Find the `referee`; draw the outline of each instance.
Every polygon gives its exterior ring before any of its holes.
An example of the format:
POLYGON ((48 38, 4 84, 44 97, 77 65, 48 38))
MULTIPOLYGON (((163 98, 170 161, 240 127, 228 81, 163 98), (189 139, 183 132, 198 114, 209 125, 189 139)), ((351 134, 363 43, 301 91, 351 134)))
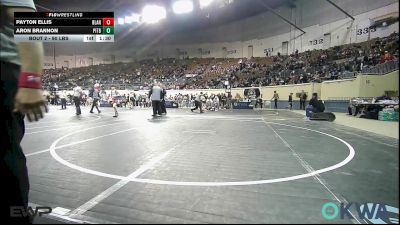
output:
POLYGON ((76 115, 81 115, 81 107, 80 109, 81 101, 82 89, 79 85, 78 83, 77 85, 73 90, 73 99, 75 104, 76 110, 76 115))
POLYGON ((153 115, 151 116, 156 117, 158 113, 161 117, 162 113, 161 108, 162 92, 162 88, 159 86, 161 86, 159 82, 155 82, 153 86, 151 88, 149 92, 149 97, 151 97, 152 104, 153 110, 153 115))

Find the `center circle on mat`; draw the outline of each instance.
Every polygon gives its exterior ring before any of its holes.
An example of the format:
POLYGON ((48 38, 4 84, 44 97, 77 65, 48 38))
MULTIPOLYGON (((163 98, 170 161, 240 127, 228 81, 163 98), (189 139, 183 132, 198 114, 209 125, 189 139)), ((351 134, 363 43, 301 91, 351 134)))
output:
MULTIPOLYGON (((330 134, 308 128, 273 122, 267 122, 263 120, 265 124, 271 124, 294 128, 301 129, 321 134, 332 138, 337 140, 347 146, 349 151, 349 155, 342 161, 334 165, 307 173, 299 175, 273 179, 261 180, 244 181, 226 182, 196 182, 174 181, 163 180, 147 179, 134 178, 105 173, 81 167, 77 165, 71 163, 61 158, 56 152, 56 147, 59 142, 65 138, 74 134, 95 128, 90 128, 73 132, 63 136, 53 142, 50 148, 50 152, 53 158, 60 163, 68 167, 79 171, 85 173, 103 177, 115 179, 142 183, 159 184, 167 185, 184 186, 243 186, 248 185, 267 184, 284 182, 302 179, 310 177, 337 169, 347 164, 354 158, 355 154, 355 150, 350 144, 343 140, 337 137, 330 134)), ((94 138, 79 141, 79 143, 90 141, 94 138)), ((124 131, 126 132, 134 129, 134 128, 124 131)), ((102 137, 106 137, 108 135, 105 135, 102 137)), ((113 134, 109 134, 110 137, 113 134)))

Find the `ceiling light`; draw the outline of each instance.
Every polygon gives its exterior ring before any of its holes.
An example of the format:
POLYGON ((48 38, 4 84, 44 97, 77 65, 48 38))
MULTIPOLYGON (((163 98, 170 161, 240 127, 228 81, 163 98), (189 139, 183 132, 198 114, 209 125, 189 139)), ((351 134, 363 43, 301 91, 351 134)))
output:
POLYGON ((125 23, 131 24, 132 23, 140 23, 140 15, 135 13, 132 13, 130 16, 126 16, 125 19, 125 23))
POLYGON ((174 2, 172 7, 174 12, 174 13, 178 14, 182 14, 192 12, 193 10, 193 2, 189 0, 178 0, 174 2))
POLYGON ((123 25, 125 23, 125 19, 123 18, 118 18, 118 24, 123 25))
POLYGON ((165 8, 160 6, 154 5, 148 5, 144 7, 142 11, 142 22, 148 23, 152 23, 151 24, 159 22, 161 20, 166 18, 166 12, 165 8))
POLYGON ((214 0, 199 0, 200 8, 204 8, 210 5, 213 1, 214 0))

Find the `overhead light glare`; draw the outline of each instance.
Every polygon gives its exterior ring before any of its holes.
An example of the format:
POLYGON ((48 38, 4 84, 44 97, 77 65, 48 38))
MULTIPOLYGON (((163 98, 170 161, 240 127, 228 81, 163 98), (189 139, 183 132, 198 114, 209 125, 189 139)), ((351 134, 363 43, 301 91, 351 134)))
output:
POLYGON ((214 0, 199 0, 200 8, 204 8, 210 5, 213 1, 214 0))
POLYGON ((189 13, 193 11, 193 2, 190 0, 178 0, 174 2, 172 7, 174 12, 174 13, 178 14, 182 14, 189 13))
POLYGON ((125 23, 129 24, 136 23, 140 23, 140 18, 141 16, 139 14, 133 13, 129 16, 125 16, 125 23))
POLYGON ((153 24, 158 22, 161 20, 166 18, 166 12, 165 8, 160 6, 154 5, 148 5, 144 7, 142 11, 142 22, 147 23, 153 24))
POLYGON ((118 20, 117 20, 119 25, 121 25, 125 24, 125 19, 123 18, 118 18, 118 20))

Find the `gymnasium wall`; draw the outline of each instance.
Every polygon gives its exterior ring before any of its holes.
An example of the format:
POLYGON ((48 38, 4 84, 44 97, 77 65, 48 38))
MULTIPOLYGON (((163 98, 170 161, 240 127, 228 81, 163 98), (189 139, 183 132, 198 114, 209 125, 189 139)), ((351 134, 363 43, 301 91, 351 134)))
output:
POLYGON ((359 97, 360 95, 360 84, 359 86, 360 79, 356 78, 357 79, 350 79, 335 81, 328 81, 321 83, 321 99, 326 100, 334 98, 346 98, 359 97))
POLYGON ((321 97, 323 100, 347 98, 358 97, 374 97, 383 95, 387 91, 396 92, 398 96, 399 86, 398 88, 399 80, 399 71, 397 71, 384 75, 360 75, 353 79, 344 80, 336 81, 329 81, 321 83, 321 97))
MULTIPOLYGON (((205 43, 231 43, 237 41, 242 41, 268 38, 291 32, 296 29, 269 11, 266 12, 240 20, 218 26, 211 27, 199 30, 195 30, 187 34, 183 37, 178 33, 169 35, 162 40, 163 44, 182 44, 205 43)), ((291 8, 284 4, 274 10, 275 11, 301 28, 309 28, 307 27, 330 25, 335 22, 345 19, 350 20, 345 14, 326 1, 316 0, 298 0, 292 1, 295 6, 291 8)), ((399 2, 395 0, 354 0, 350 1, 346 0, 333 0, 333 2, 351 15, 356 17, 359 21, 354 21, 357 23, 365 18, 369 18, 373 19, 377 14, 381 14, 390 11, 396 11, 396 9, 384 8, 399 2), (372 12, 374 15, 367 15, 372 12)), ((263 7, 262 5, 256 7, 263 7)))
POLYGON ((357 79, 359 79, 360 91, 359 95, 362 96, 367 97, 371 97, 383 95, 386 91, 397 92, 397 97, 399 93, 399 71, 397 71, 384 75, 379 76, 375 75, 368 75, 358 76, 357 79))
MULTIPOLYGON (((160 58, 176 56, 176 49, 188 53, 185 56, 192 58, 199 57, 198 48, 207 53, 201 57, 232 58, 240 58, 252 56, 257 57, 264 57, 266 51, 270 51, 270 55, 275 55, 279 52, 282 54, 294 52, 297 49, 301 52, 308 50, 318 49, 322 49, 345 44, 367 41, 369 36, 367 32, 363 32, 365 28, 371 27, 373 18, 393 13, 398 12, 398 2, 392 1, 371 1, 367 0, 357 1, 341 1, 337 4, 342 6, 351 14, 355 17, 354 22, 337 9, 326 1, 314 0, 296 1, 297 8, 291 9, 284 7, 279 8, 277 11, 286 18, 290 19, 306 32, 303 36, 302 32, 292 27, 269 12, 237 22, 208 30, 203 30, 196 37, 196 32, 188 37, 185 34, 185 39, 178 36, 170 39, 175 41, 175 44, 165 44, 161 46, 155 46, 149 50, 155 52, 160 49, 160 58), (283 50, 283 42, 288 41, 288 46, 287 50, 283 50), (355 10, 360 8, 369 9, 372 11, 355 10), (253 46, 253 55, 249 50, 249 46, 253 46), (361 34, 357 34, 360 29, 362 30, 361 34), (224 46, 226 49, 226 55, 223 50, 224 46), (330 34, 330 36, 324 36, 324 34, 330 34), (193 43, 187 43, 189 40, 193 43), (380 7, 375 9, 372 7, 380 7), (197 44, 192 44, 197 41, 197 44)), ((375 32, 370 32, 370 38, 389 36, 394 31, 398 32, 398 22, 385 27, 377 27, 375 32)), ((146 57, 145 54, 139 57, 146 57)))
MULTIPOLYGON (((109 59, 114 55, 116 62, 130 62, 141 59, 174 58, 188 57, 193 58, 208 58, 212 57, 219 58, 239 58, 252 56, 257 57, 264 57, 266 51, 270 51, 270 55, 275 55, 279 52, 283 53, 282 42, 288 41, 287 53, 291 53, 297 48, 300 52, 315 49, 322 49, 334 46, 366 41, 370 38, 387 36, 394 32, 398 32, 398 21, 385 27, 379 27, 369 33, 363 30, 369 27, 374 19, 382 16, 394 14, 398 16, 398 10, 399 4, 397 0, 351 0, 335 0, 334 2, 352 15, 356 19, 353 21, 326 1, 316 0, 295 0, 296 8, 290 8, 286 6, 278 7, 276 11, 303 29, 306 33, 301 36, 301 32, 269 12, 220 26, 181 34, 169 34, 157 42, 148 37, 148 45, 138 45, 141 41, 131 41, 129 45, 119 46, 118 42, 114 43, 93 43, 45 44, 46 56, 45 65, 54 64, 52 47, 55 47, 57 68, 67 65, 71 68, 113 62, 109 59), (75 54, 76 51, 92 52, 87 54, 75 54), (249 46, 253 46, 253 55, 249 50, 249 46)), ((44 68, 52 68, 48 66, 44 68)))
MULTIPOLYGON (((320 83, 312 83, 292 85, 273 86, 259 87, 263 99, 268 100, 272 98, 274 90, 280 95, 280 100, 286 101, 290 93, 294 94, 294 100, 298 100, 296 93, 300 93, 303 89, 307 93, 310 99, 312 93, 317 93, 322 100, 338 100, 342 99, 346 100, 355 97, 375 97, 383 95, 387 91, 397 92, 397 97, 399 90, 399 70, 385 75, 358 75, 357 78, 344 80, 327 81, 320 83)), ((191 93, 195 92, 196 93, 201 92, 212 94, 225 93, 225 89, 214 89, 210 90, 207 89, 203 90, 199 90, 187 91, 191 93)), ((238 92, 243 98, 244 89, 246 88, 233 88, 232 91, 233 98, 238 92)), ((173 93, 186 93, 183 91, 177 90, 173 93)))
POLYGON ((307 93, 312 93, 314 84, 309 83, 311 84, 290 85, 276 86, 272 86, 262 87, 261 89, 262 97, 267 100, 272 98, 275 90, 277 92, 281 100, 287 100, 290 93, 294 93, 294 99, 296 99, 296 93, 300 93, 302 89, 303 90, 307 93))

